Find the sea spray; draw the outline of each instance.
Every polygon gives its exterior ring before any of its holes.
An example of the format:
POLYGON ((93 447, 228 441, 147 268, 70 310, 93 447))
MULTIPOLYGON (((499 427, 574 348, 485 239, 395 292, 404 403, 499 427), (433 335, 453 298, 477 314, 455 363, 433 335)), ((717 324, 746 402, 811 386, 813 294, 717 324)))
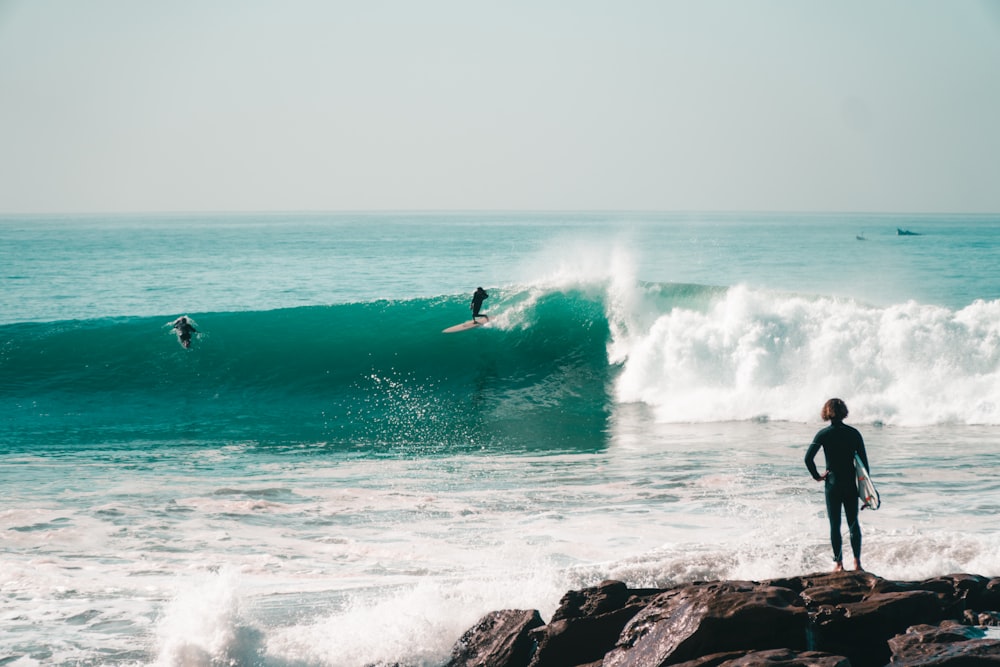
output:
POLYGON ((210 667, 214 665, 247 665, 260 664, 262 634, 258 630, 244 624, 242 615, 238 573, 231 566, 215 572, 199 575, 186 582, 186 587, 178 592, 165 608, 157 624, 158 654, 155 664, 159 667, 210 667))
POLYGON ((332 667, 402 663, 416 667, 437 667, 446 662, 457 638, 478 620, 483 610, 513 606, 532 606, 545 599, 552 602, 543 606, 547 616, 551 615, 568 582, 541 562, 533 569, 522 563, 504 575, 501 571, 492 577, 454 582, 424 579, 411 587, 354 594, 342 610, 322 616, 311 623, 286 628, 273 633, 267 643, 268 656, 276 665, 299 661, 305 664, 320 664, 332 667))
POLYGON ((697 307, 683 306, 661 313, 645 335, 632 334, 616 348, 624 366, 616 382, 616 398, 622 402, 641 402, 654 407, 659 418, 668 421, 722 421, 760 418, 808 422, 816 412, 817 396, 851 396, 852 418, 889 424, 920 425, 943 423, 1000 424, 1000 337, 996 323, 1000 302, 978 302, 957 312, 941 307, 912 303, 880 308, 851 300, 781 294, 735 286, 718 297, 710 296, 697 307))

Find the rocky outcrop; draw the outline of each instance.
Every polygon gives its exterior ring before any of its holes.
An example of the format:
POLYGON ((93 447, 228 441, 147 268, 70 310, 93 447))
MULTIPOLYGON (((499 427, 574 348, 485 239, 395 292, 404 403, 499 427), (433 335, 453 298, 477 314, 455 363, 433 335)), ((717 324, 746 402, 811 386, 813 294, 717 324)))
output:
POLYGON ((627 623, 646 607, 649 597, 657 594, 661 591, 630 591, 621 581, 607 581, 594 588, 569 592, 562 599, 559 607, 548 624, 531 633, 537 647, 529 667, 555 667, 559 665, 582 665, 601 661, 610 647, 614 646, 627 623))
POLYGON ((893 664, 906 665, 910 667, 921 667, 991 665, 1000 665, 1000 632, 992 632, 987 637, 988 629, 958 623, 954 621, 945 621, 938 626, 920 625, 910 627, 904 634, 898 635, 888 641, 893 657, 893 664))
POLYGON ((489 665, 499 667, 514 667, 518 665, 527 665, 534 652, 534 645, 528 633, 533 629, 542 625, 543 621, 536 610, 505 610, 489 613, 464 634, 453 650, 452 660, 448 663, 449 667, 460 667, 470 665, 489 665))
POLYGON ((785 648, 806 651, 807 612, 798 595, 791 589, 743 582, 715 582, 682 586, 654 597, 638 615, 624 628, 613 649, 606 654, 601 665, 605 667, 656 666, 693 660, 705 655, 736 650, 764 650, 785 648))
POLYGON ((1000 580, 962 573, 919 581, 891 581, 863 571, 806 575, 758 582, 732 581, 694 582, 663 589, 631 589, 619 581, 606 581, 595 587, 566 593, 549 623, 543 623, 537 611, 510 610, 488 614, 459 640, 447 667, 738 667, 761 666, 862 667, 1000 666, 1000 580))

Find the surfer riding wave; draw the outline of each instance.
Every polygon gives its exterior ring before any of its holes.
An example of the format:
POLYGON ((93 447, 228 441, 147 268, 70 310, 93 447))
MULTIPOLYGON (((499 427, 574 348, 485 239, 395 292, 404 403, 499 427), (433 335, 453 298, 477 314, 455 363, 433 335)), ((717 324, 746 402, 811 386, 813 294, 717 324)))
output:
MULTIPOLYGON (((480 286, 474 293, 471 301, 472 319, 475 323, 480 316, 480 310, 485 299, 489 297, 488 293, 480 286)), ((488 322, 489 318, 486 314, 482 315, 488 322)))

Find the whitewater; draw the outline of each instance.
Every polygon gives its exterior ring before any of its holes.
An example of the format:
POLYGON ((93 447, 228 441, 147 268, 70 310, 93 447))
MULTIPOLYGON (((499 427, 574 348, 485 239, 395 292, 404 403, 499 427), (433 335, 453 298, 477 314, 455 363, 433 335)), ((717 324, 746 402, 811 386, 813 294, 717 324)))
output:
POLYGON ((564 591, 616 578, 638 588, 708 578, 756 579, 824 570, 831 566, 823 497, 801 462, 827 397, 843 397, 865 439, 883 508, 862 513, 865 566, 884 578, 920 578, 960 571, 1000 576, 1000 481, 1000 267, 1000 219, 994 216, 720 213, 450 213, 0 216, 0 665, 442 665, 459 635, 488 610, 530 607, 550 616, 564 591), (468 318, 471 292, 484 286, 489 325, 455 335, 441 330, 468 318), (168 323, 185 313, 199 328, 188 351, 180 346, 168 323))

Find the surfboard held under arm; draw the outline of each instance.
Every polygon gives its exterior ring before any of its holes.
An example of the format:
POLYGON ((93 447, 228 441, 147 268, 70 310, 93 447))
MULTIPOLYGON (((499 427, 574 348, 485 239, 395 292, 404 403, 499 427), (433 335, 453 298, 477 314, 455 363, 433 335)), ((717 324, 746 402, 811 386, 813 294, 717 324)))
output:
POLYGON ((880 499, 879 494, 869 474, 859 456, 855 454, 854 459, 857 481, 858 495, 862 502, 861 510, 866 508, 875 510, 880 507, 880 499))

